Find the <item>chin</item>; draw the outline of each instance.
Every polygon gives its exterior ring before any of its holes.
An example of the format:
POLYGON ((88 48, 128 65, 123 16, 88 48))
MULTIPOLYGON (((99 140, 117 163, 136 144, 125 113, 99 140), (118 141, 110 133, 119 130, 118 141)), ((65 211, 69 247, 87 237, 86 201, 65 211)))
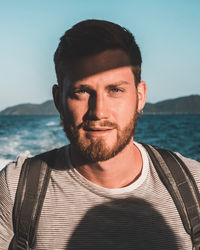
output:
POLYGON ((63 127, 64 131, 70 142, 73 150, 84 159, 90 162, 94 162, 105 161, 116 156, 120 152, 127 146, 133 137, 136 125, 137 117, 137 113, 133 117, 125 127, 121 129, 117 126, 115 136, 113 133, 103 136, 90 136, 84 133, 81 125, 77 127, 73 126, 69 121, 62 122, 63 127))

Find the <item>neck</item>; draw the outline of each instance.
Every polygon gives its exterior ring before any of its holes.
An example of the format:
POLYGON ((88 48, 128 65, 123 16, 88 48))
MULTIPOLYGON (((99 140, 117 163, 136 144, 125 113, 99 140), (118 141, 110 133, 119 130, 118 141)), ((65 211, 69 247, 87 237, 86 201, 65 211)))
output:
POLYGON ((140 176, 142 169, 142 158, 139 150, 133 142, 132 139, 130 142, 122 151, 112 158, 108 160, 99 162, 91 163, 86 162, 82 161, 80 156, 71 148, 71 155, 72 163, 78 172, 90 181, 100 186, 107 188, 119 188, 124 187, 132 183, 140 176))

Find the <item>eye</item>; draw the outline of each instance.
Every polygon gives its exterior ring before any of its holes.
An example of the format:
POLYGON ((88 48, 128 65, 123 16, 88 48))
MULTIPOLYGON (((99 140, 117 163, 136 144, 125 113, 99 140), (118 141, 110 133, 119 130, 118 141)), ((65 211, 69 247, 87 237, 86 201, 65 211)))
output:
POLYGON ((75 90, 74 93, 77 94, 85 94, 86 92, 86 90, 82 89, 78 89, 80 90, 75 90))
POLYGON ((81 97, 81 99, 86 97, 88 93, 87 89, 81 88, 75 88, 77 89, 72 89, 70 92, 70 97, 74 99, 80 99, 81 97))
POLYGON ((90 92, 86 89, 82 88, 78 89, 74 89, 73 91, 73 95, 74 95, 78 97, 82 96, 86 96, 84 95, 89 93, 90 92))
POLYGON ((120 87, 120 88, 116 86, 111 86, 109 89, 109 94, 112 96, 114 96, 118 97, 120 95, 124 92, 124 89, 120 87))
POLYGON ((115 92, 113 93, 122 92, 122 90, 116 87, 113 87, 113 89, 112 87, 110 91, 115 92))

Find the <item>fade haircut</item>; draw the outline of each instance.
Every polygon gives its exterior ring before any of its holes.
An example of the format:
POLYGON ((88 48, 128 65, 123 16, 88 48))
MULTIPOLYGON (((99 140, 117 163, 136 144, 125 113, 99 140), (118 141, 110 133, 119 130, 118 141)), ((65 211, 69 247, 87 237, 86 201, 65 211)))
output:
POLYGON ((110 49, 120 49, 126 52, 129 57, 130 63, 132 67, 136 85, 141 81, 141 66, 142 60, 140 50, 138 46, 135 41, 134 36, 126 29, 117 24, 110 22, 102 20, 93 20, 87 20, 80 22, 75 25, 70 29, 66 31, 64 35, 60 38, 60 42, 56 51, 54 55, 54 61, 58 84, 62 87, 62 83, 67 71, 70 72, 70 67, 72 67, 73 63, 79 60, 84 57, 93 55, 104 51, 110 49))

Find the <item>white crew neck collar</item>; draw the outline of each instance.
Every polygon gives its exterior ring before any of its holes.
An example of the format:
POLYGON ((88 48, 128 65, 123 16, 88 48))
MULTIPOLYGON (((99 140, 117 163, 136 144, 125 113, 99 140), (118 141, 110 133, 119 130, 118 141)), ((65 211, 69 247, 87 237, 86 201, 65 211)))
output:
POLYGON ((119 188, 113 188, 113 189, 100 186, 92 182, 87 179, 76 170, 72 165, 69 152, 69 146, 67 147, 66 154, 67 161, 70 168, 69 170, 69 174, 77 181, 88 189, 89 189, 93 192, 97 193, 101 193, 101 195, 107 196, 118 195, 128 193, 133 191, 142 185, 146 179, 148 175, 149 171, 149 163, 146 151, 142 145, 136 142, 134 142, 134 143, 141 153, 143 165, 141 174, 140 176, 136 181, 125 187, 119 188))

